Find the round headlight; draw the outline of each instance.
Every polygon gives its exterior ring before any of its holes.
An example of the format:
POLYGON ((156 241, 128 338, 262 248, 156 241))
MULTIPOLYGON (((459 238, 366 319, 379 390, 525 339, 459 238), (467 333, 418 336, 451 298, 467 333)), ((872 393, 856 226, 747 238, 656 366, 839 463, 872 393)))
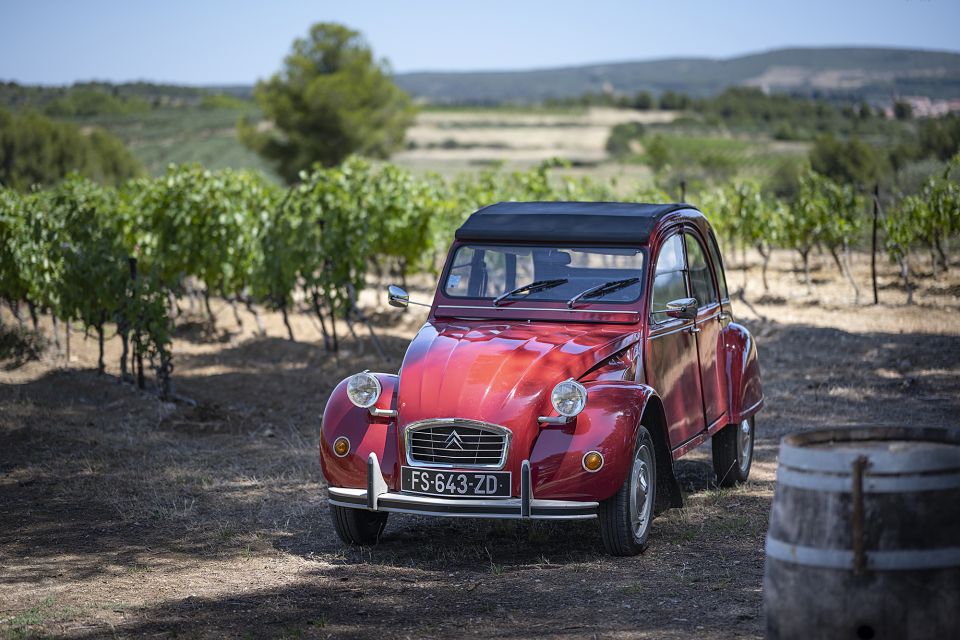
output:
POLYGON ((573 417, 577 415, 584 409, 587 398, 587 391, 581 384, 572 379, 568 379, 557 384, 554 388, 551 395, 551 401, 554 408, 559 414, 568 417, 573 417))
POLYGON ((367 372, 363 372, 354 375, 349 378, 347 385, 347 394, 352 403, 361 408, 368 408, 374 405, 380 396, 382 389, 380 382, 376 377, 367 372))

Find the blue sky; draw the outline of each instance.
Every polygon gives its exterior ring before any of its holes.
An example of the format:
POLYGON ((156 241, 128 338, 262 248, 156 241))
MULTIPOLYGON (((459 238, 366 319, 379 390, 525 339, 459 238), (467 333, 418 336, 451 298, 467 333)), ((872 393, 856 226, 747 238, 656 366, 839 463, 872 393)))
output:
POLYGON ((118 81, 142 79, 194 84, 248 84, 277 70, 292 40, 317 21, 339 21, 363 32, 379 56, 388 58, 396 71, 437 70, 516 69, 679 56, 725 57, 785 46, 864 45, 908 47, 960 51, 960 0, 670 0, 665 2, 584 0, 515 1, 487 0, 480 2, 397 0, 292 1, 210 0, 106 1, 1 0, 0 9, 0 80, 52 84, 94 79, 118 81))

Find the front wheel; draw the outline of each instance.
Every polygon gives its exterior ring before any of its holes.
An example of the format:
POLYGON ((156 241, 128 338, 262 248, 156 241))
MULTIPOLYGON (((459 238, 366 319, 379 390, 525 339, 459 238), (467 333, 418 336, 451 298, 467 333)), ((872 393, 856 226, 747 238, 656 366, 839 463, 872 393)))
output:
POLYGON ((334 505, 330 505, 331 515, 335 530, 342 541, 348 544, 362 546, 373 545, 377 543, 386 525, 388 513, 382 512, 373 512, 361 509, 347 508, 334 505))
POLYGON ((600 504, 599 515, 603 544, 607 552, 616 556, 632 556, 643 552, 647 548, 656 496, 656 460, 652 438, 646 428, 640 426, 634 457, 627 476, 618 492, 600 504))
POLYGON ((754 417, 749 417, 736 424, 729 424, 713 436, 712 441, 713 466, 716 477, 716 484, 721 487, 730 487, 747 482, 751 468, 755 434, 755 424, 754 417))

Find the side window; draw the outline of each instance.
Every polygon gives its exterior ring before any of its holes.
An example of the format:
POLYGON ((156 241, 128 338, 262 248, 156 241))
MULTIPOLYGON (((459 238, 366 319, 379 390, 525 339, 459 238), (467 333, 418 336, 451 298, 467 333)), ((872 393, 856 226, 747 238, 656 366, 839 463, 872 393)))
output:
POLYGON ((719 301, 704 250, 698 239, 690 233, 685 233, 684 236, 686 245, 691 287, 691 295, 698 300, 698 307, 703 307, 719 301))
POLYGON ((651 312, 657 313, 653 320, 661 322, 668 319, 664 314, 658 312, 666 311, 667 303, 674 300, 687 297, 685 271, 686 267, 681 237, 679 234, 671 237, 662 245, 657 259, 651 303, 651 312))
POLYGON ((708 250, 716 272, 717 280, 720 292, 720 296, 721 300, 727 300, 729 297, 723 265, 717 243, 714 234, 709 233, 708 250))

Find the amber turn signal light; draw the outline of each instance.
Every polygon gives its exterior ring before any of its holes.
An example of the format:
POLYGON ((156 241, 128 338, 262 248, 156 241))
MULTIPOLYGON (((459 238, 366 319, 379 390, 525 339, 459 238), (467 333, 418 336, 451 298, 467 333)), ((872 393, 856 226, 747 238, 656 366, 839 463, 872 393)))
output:
POLYGON ((340 457, 344 457, 349 453, 350 449, 350 443, 348 439, 344 437, 338 437, 334 442, 333 446, 333 450, 336 455, 340 457))
POLYGON ((594 451, 590 451, 583 456, 582 465, 585 470, 589 472, 595 472, 600 470, 604 463, 604 459, 601 453, 594 451))

